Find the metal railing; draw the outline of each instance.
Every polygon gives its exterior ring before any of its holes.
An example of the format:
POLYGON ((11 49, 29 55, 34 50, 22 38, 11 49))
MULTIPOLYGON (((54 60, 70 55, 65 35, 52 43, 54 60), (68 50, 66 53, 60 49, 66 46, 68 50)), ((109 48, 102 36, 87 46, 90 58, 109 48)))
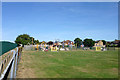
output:
POLYGON ((3 60, 2 61, 0 67, 0 80, 3 80, 9 78, 11 80, 14 78, 16 78, 16 73, 18 66, 17 66, 20 60, 22 49, 21 45, 20 47, 18 47, 10 51, 9 52, 8 56, 3 60))

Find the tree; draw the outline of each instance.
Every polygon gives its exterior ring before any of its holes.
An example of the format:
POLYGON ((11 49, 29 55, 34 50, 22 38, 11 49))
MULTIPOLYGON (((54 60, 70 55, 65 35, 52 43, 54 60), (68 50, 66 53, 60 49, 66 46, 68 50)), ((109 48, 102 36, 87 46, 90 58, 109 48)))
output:
POLYGON ((75 38, 74 42, 75 46, 77 43, 77 48, 80 47, 81 43, 82 45, 82 40, 79 38, 75 38))
POLYGON ((39 42, 39 44, 42 44, 42 42, 39 42))
POLYGON ((51 45, 54 43, 51 41, 50 41, 46 44, 51 45))
POLYGON ((106 43, 106 47, 109 47, 110 45, 110 43, 106 43))
POLYGON ((16 38, 15 43, 24 45, 31 44, 31 37, 27 34, 22 34, 24 35, 20 35, 16 38))
POLYGON ((95 43, 96 42, 91 39, 85 39, 83 43, 85 47, 93 47, 95 43))
POLYGON ((106 41, 104 40, 102 40, 104 46, 105 44, 106 46, 106 41))
POLYGON ((39 40, 34 40, 35 44, 39 44, 39 40))

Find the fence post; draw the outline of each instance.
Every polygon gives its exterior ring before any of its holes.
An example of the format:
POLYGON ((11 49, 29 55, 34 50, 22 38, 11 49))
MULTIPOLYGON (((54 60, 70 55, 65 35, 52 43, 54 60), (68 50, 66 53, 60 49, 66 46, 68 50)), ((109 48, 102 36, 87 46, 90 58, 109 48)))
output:
POLYGON ((13 78, 14 64, 15 56, 15 51, 14 49, 13 56, 13 60, 11 70, 10 76, 10 80, 14 79, 13 78))
POLYGON ((19 63, 21 56, 21 46, 18 51, 19 56, 18 57, 18 63, 19 63))

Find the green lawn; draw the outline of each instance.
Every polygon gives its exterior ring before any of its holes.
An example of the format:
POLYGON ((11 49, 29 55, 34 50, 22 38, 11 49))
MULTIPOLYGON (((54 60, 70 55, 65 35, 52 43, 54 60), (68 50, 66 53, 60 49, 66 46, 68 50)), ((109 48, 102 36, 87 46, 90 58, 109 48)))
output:
POLYGON ((118 76, 118 52, 117 50, 115 51, 103 51, 105 52, 99 51, 66 51, 54 52, 50 52, 32 51, 23 51, 22 55, 22 59, 21 60, 18 68, 17 77, 30 78, 34 77, 37 78, 117 78, 118 76), (27 72, 29 74, 26 74, 26 70, 27 72))

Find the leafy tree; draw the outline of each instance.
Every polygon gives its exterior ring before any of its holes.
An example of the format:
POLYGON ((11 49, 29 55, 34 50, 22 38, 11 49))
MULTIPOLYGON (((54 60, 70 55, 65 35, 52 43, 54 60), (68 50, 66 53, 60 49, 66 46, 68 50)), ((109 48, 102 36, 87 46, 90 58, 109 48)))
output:
POLYGON ((35 44, 39 44, 39 40, 34 40, 35 44))
POLYGON ((106 41, 104 40, 102 40, 104 46, 105 44, 106 46, 106 41))
POLYGON ((91 39, 85 39, 83 43, 85 47, 93 47, 95 43, 96 42, 91 39))
POLYGON ((39 42, 39 44, 42 44, 42 42, 39 42))
POLYGON ((109 47, 111 45, 108 43, 106 43, 106 47, 109 47))
POLYGON ((51 45, 54 43, 51 41, 50 41, 46 44, 51 45))
POLYGON ((22 34, 24 35, 20 35, 16 38, 15 43, 19 44, 26 45, 31 43, 31 37, 27 34, 22 34))
POLYGON ((82 45, 82 40, 79 38, 75 38, 74 42, 75 46, 77 43, 77 48, 80 47, 81 43, 82 45))

